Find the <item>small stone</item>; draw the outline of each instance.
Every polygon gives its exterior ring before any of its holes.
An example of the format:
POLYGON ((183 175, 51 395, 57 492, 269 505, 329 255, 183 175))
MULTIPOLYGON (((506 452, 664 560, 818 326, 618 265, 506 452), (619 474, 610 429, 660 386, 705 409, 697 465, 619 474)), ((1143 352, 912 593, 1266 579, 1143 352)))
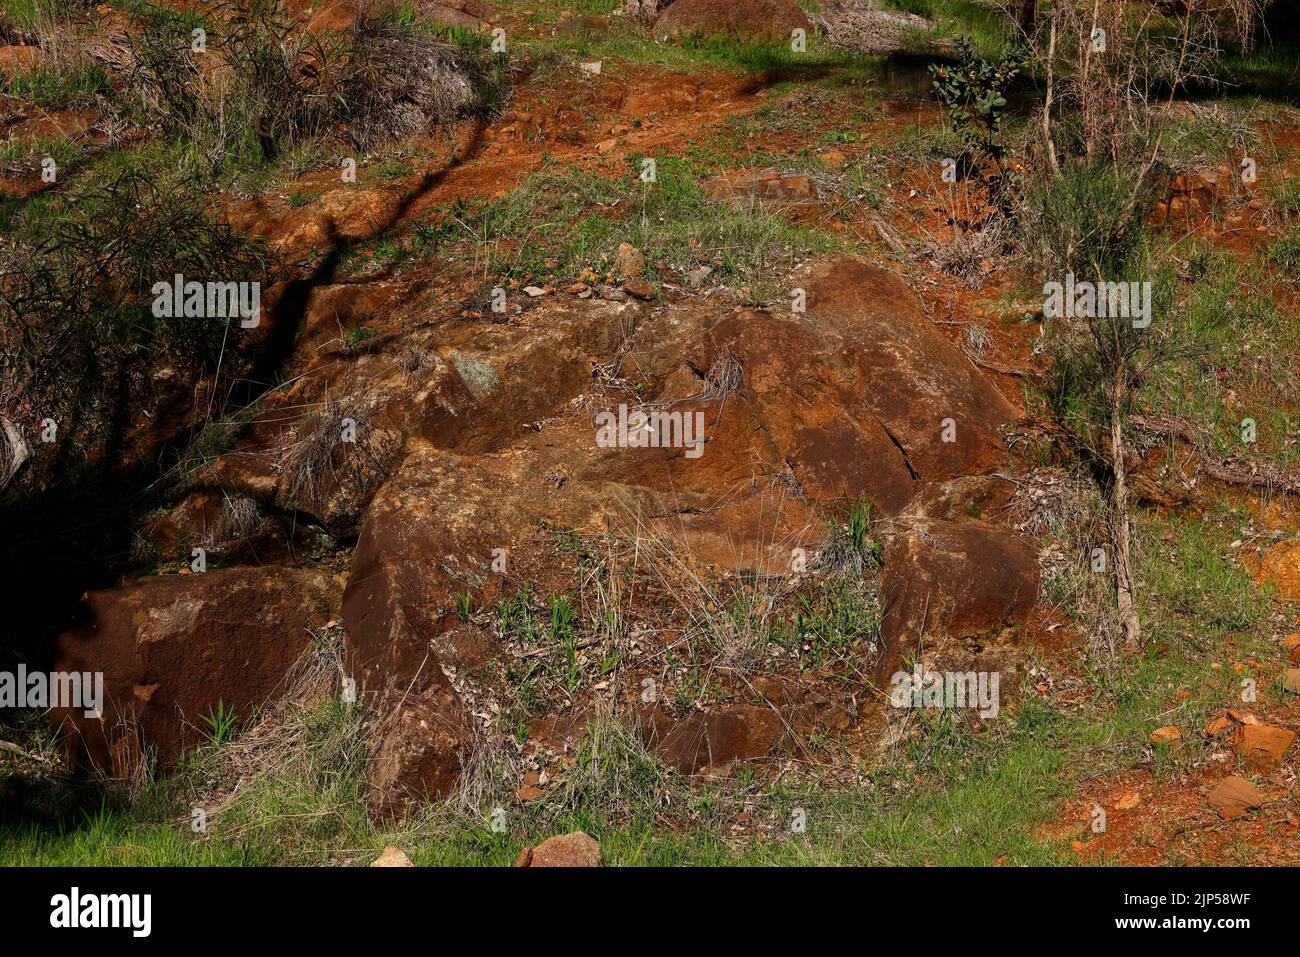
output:
POLYGON ((1288 668, 1285 672, 1283 678, 1283 685, 1286 690, 1295 694, 1300 694, 1300 668, 1288 668))
POLYGON ((599 866, 601 862, 601 848, 598 842, 582 831, 550 838, 533 848, 524 848, 515 862, 515 867, 592 867, 599 866))
POLYGON ((1296 738, 1295 733, 1283 728, 1257 724, 1244 724, 1234 732, 1232 742, 1239 759, 1247 769, 1257 771, 1268 771, 1280 764, 1286 750, 1296 738))
POLYGON ((1180 729, 1174 726, 1163 726, 1150 733, 1148 740, 1152 745, 1167 745, 1180 741, 1182 736, 1180 729))
POLYGON ((628 243, 623 243, 619 246, 614 265, 614 272, 620 278, 626 279, 639 277, 643 275, 645 267, 645 258, 641 251, 636 247, 628 243))
POLYGON ((610 301, 621 302, 627 300, 627 294, 623 289, 613 286, 605 285, 600 288, 600 298, 610 301))
POLYGON ((380 856, 371 863, 370 867, 410 867, 414 866, 407 856, 396 845, 387 845, 380 856))
POLYGON ((590 75, 600 75, 602 66, 602 61, 594 61, 590 62, 579 62, 578 65, 579 70, 590 75))
POLYGON ((642 279, 629 279, 624 282, 623 287, 627 293, 641 300, 652 300, 655 296, 655 289, 650 283, 642 279))
POLYGON ((1209 802, 1219 809, 1220 815, 1225 819, 1241 817, 1250 810, 1261 805, 1264 799, 1262 793, 1246 779, 1238 776, 1229 776, 1221 781, 1208 796, 1209 802))
POLYGON ((1210 720, 1205 727, 1205 733, 1213 737, 1216 737, 1226 733, 1234 727, 1234 722, 1226 715, 1221 715, 1210 720))
POLYGON ((687 272, 687 281, 691 288, 698 288, 713 271, 712 267, 706 265, 702 265, 687 272))
POLYGON ((546 290, 540 287, 531 285, 524 288, 525 294, 532 298, 540 297, 546 295, 546 290))

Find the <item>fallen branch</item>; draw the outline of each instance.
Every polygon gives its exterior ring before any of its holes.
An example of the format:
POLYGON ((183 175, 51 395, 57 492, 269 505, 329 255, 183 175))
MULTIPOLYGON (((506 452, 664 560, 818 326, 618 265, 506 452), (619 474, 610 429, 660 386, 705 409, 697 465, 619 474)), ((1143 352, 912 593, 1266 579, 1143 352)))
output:
POLYGON ((1131 420, 1134 426, 1156 434, 1179 439, 1191 446, 1198 456, 1200 469, 1216 480, 1226 484, 1251 488, 1261 488, 1300 496, 1300 475, 1279 468, 1254 466, 1248 470, 1214 459, 1204 449, 1204 436, 1190 423, 1185 420, 1170 416, 1144 416, 1134 415, 1131 420))
POLYGON ((16 754, 22 757, 44 764, 50 763, 49 759, 43 756, 32 753, 11 742, 0 740, 0 751, 4 751, 16 754))
POLYGON ((978 366, 1002 374, 1031 379, 1041 379, 1044 371, 1031 367, 1017 366, 1006 364, 992 360, 987 360, 980 358, 971 359, 978 366))

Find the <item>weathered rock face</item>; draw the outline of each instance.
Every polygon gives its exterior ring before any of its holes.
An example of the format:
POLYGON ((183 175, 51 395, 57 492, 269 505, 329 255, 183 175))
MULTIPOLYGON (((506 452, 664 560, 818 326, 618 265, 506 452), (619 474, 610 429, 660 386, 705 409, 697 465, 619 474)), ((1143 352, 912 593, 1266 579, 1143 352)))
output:
POLYGON ((751 405, 755 448, 768 446, 767 459, 787 464, 811 501, 826 505, 865 495, 887 514, 897 513, 924 484, 994 469, 1007 455, 997 430, 1017 417, 1014 409, 955 346, 948 342, 924 316, 919 300, 895 274, 855 259, 841 259, 809 269, 794 280, 806 293, 806 313, 786 316, 752 312, 733 313, 714 325, 692 361, 707 369, 711 356, 731 355, 744 370, 743 398, 751 405))
POLYGON ((204 717, 220 705, 241 720, 272 697, 312 639, 308 629, 326 623, 336 591, 331 578, 324 573, 278 568, 235 568, 194 575, 161 576, 85 596, 83 620, 59 639, 55 670, 104 673, 103 719, 86 718, 82 709, 56 709, 54 717, 78 763, 107 774, 127 772, 146 747, 166 766, 203 740, 204 717))
POLYGON ((949 342, 925 316, 920 302, 897 274, 856 259, 842 259, 809 268, 802 282, 807 292, 807 319, 816 327, 837 333, 844 341, 844 359, 863 401, 906 458, 908 467, 920 482, 938 481, 961 475, 990 471, 1005 457, 1005 448, 997 430, 1017 417, 1014 409, 955 345, 949 342))
MULTIPOLYGON (((467 591, 478 609, 528 586, 533 595, 570 592, 577 558, 558 545, 556 533, 646 535, 696 568, 746 579, 789 575, 796 552, 809 558, 828 540, 828 518, 861 497, 904 526, 886 551, 886 637, 896 662, 923 634, 982 640, 1023 617, 1038 589, 1033 550, 1012 535, 968 519, 1003 502, 1001 485, 987 476, 1006 456, 998 431, 1016 412, 924 316, 920 303, 898 276, 856 259, 841 259, 808 267, 790 281, 806 292, 806 311, 734 309, 700 302, 655 308, 636 302, 516 300, 503 321, 469 304, 440 319, 394 329, 383 310, 392 306, 342 283, 313 290, 299 324, 290 385, 273 396, 196 489, 155 530, 166 549, 186 552, 187 539, 215 528, 228 556, 226 503, 237 497, 259 529, 258 550, 283 561, 293 553, 292 531, 266 532, 311 517, 337 539, 358 535, 341 604, 351 672, 372 718, 369 804, 375 818, 399 817, 412 802, 452 791, 471 756, 475 734, 460 680, 500 652, 490 630, 459 618, 456 599, 467 591), (638 410, 671 413, 701 441, 609 441, 598 416, 638 410), (334 435, 349 419, 356 425, 355 444, 334 435), (348 337, 357 326, 391 331, 348 337)), ((273 691, 306 642, 301 610, 328 606, 329 586, 312 572, 238 570, 155 580, 88 598, 89 623, 64 637, 66 666, 109 671, 113 702, 126 701, 146 743, 169 760, 200 737, 180 733, 220 701, 240 715, 273 691)), ((845 727, 857 719, 857 703, 795 701, 735 701, 683 719, 655 710, 638 721, 647 745, 685 774, 777 753, 793 728, 845 727)), ((111 766, 116 732, 75 719, 86 757, 111 766)), ((638 269, 629 246, 621 269, 638 269)))
POLYGON ((729 35, 751 40, 787 41, 793 30, 800 27, 811 34, 812 24, 800 8, 791 0, 676 0, 654 21, 655 36, 676 37, 698 34, 705 36, 729 35))
MULTIPOLYGON (((628 313, 623 328, 632 343, 614 376, 658 370, 640 383, 659 409, 702 417, 703 447, 609 447, 598 442, 597 413, 615 410, 621 393, 566 383, 541 392, 575 397, 538 428, 496 445, 408 438, 405 460, 367 507, 342 606, 349 646, 363 694, 386 714, 395 688, 413 691, 400 713, 388 716, 371 769, 375 811, 394 814, 410 798, 451 788, 466 757, 465 710, 441 669, 464 670, 449 630, 457 623, 456 596, 469 591, 480 608, 530 582, 535 593, 567 592, 574 568, 556 548, 553 531, 650 533, 698 562, 731 572, 786 575, 795 547, 811 555, 826 538, 825 512, 864 495, 890 516, 950 478, 996 467, 1005 453, 997 431, 1015 412, 925 318, 913 293, 892 273, 855 260, 842 260, 810 270, 799 280, 807 291, 807 313, 783 315, 756 311, 669 310, 628 313)), ((1037 594, 1037 568, 1033 550, 994 528, 936 525, 922 547, 897 551, 895 645, 918 633, 927 601, 933 607, 924 625, 968 636, 982 635, 1022 614, 1037 594), (948 601, 927 598, 927 591, 955 586, 948 601)), ((781 719, 771 708, 744 706, 680 721, 651 721, 646 741, 674 767, 690 772, 770 753, 785 735, 781 719)), ((609 337, 588 332, 565 340, 593 369, 595 357, 610 351, 609 337)), ((492 372, 476 379, 480 408, 491 407, 492 372)), ((502 409, 498 420, 518 423, 518 409, 502 409)), ((969 493, 956 487, 933 496, 958 499, 969 493)), ((471 404, 460 420, 482 415, 471 404)), ((485 351, 481 364, 500 370, 485 351)))
POLYGON ((773 708, 747 705, 736 705, 718 709, 682 720, 674 720, 661 712, 655 712, 643 717, 641 732, 646 744, 660 755, 665 764, 683 773, 692 773, 711 768, 721 768, 738 761, 766 756, 776 748, 785 734, 782 718, 773 708))
POLYGON ((371 755, 368 767, 368 809, 372 818, 380 821, 401 817, 412 803, 444 796, 454 788, 468 754, 467 720, 463 705, 433 659, 412 680, 419 686, 403 689, 398 701, 383 709, 381 721, 371 735, 371 755))
POLYGON ((710 333, 706 353, 732 356, 744 371, 743 396, 751 423, 752 444, 770 462, 788 466, 804 493, 817 504, 829 505, 865 495, 887 512, 894 512, 913 496, 916 480, 903 454, 869 408, 863 382, 840 361, 847 344, 833 332, 827 337, 814 327, 791 318, 748 312, 725 317, 710 333))
POLYGON ((592 357, 614 347, 610 312, 588 308, 571 317, 554 317, 547 325, 449 322, 420 329, 398 340, 384 339, 352 349, 341 344, 340 302, 364 309, 364 301, 340 286, 315 291, 306 315, 299 350, 320 351, 293 386, 267 400, 266 410, 249 424, 233 451, 217 459, 210 479, 226 492, 243 494, 279 508, 312 515, 336 537, 355 535, 362 515, 375 491, 401 464, 407 438, 421 438, 439 447, 476 452, 497 448, 518 436, 528 425, 559 410, 591 380, 592 357))
POLYGON ((1004 628, 1023 622, 1037 601, 1039 569, 1035 550, 1028 541, 1006 530, 975 522, 957 524, 939 521, 922 521, 900 531, 887 542, 880 588, 886 611, 881 626, 886 649, 876 676, 885 683, 922 644, 930 645, 939 639, 970 639, 977 643, 996 637, 1004 628))

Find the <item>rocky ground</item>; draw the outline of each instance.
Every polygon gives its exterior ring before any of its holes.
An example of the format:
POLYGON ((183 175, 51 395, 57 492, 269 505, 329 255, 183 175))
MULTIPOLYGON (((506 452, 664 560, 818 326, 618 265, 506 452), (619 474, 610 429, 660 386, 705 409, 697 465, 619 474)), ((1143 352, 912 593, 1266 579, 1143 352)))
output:
MULTIPOLYGON (((872 7, 676 0, 665 9, 464 0, 399 7, 390 22, 423 25, 422 41, 490 58, 495 93, 398 138, 349 143, 342 119, 288 152, 220 165, 203 199, 261 258, 263 314, 205 361, 157 352, 119 378, 120 394, 71 407, 48 442, 31 391, 6 392, 12 474, 4 491, 13 660, 63 671, 104 672, 105 712, 20 713, 3 727, 0 856, 32 862, 347 862, 420 863, 1044 863, 1295 863, 1300 856, 1297 479, 1296 232, 1300 113, 1267 89, 1167 105, 1176 129, 1167 184, 1148 220, 1169 282, 1174 332, 1198 346, 1145 381, 1134 423, 1135 546, 1146 646, 1128 653, 1117 643, 1113 586, 1090 566, 1107 533, 1106 484, 1054 415, 1041 294, 1026 248, 978 176, 943 181, 955 134, 923 68, 964 34, 988 38, 994 12, 968 23, 937 2, 927 17, 872 7), (999 675, 997 713, 892 707, 894 675, 913 669, 999 675), (761 43, 806 30, 809 53, 761 43), (1242 152, 1260 158, 1258 181, 1236 175, 1242 152), (670 417, 664 443, 643 425, 651 413, 670 417), (1236 439, 1244 416, 1259 428, 1249 446, 1236 439)), ((62 222, 115 164, 189 170, 180 135, 122 114, 112 93, 140 13, 128 4, 65 10, 56 27, 5 21, 3 218, 18 230, 43 214, 62 222), (102 74, 57 89, 47 73, 76 36, 102 74), (40 176, 46 154, 59 159, 54 183, 40 176)), ((348 30, 369 9, 345 2, 291 8, 296 30, 348 30)), ((1032 168, 1033 100, 1027 89, 1007 127, 1014 167, 1032 168)))

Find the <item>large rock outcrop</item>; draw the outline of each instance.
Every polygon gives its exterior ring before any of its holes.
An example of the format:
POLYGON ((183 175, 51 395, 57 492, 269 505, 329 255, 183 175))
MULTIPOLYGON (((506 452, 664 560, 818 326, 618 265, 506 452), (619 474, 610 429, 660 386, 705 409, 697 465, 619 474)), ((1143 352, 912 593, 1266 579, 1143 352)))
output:
MULTIPOLYGON (((806 292, 806 312, 708 309, 629 310, 619 320, 628 344, 604 374, 637 382, 637 393, 590 386, 514 441, 474 446, 411 437, 401 466, 374 496, 365 514, 342 607, 350 651, 364 696, 385 718, 370 772, 376 811, 395 812, 412 797, 450 790, 469 754, 468 715, 448 676, 474 666, 452 638, 458 595, 468 592, 480 608, 528 583, 535 593, 567 592, 574 569, 555 544, 555 532, 653 534, 693 561, 740 574, 788 574, 794 548, 811 555, 826 539, 826 514, 864 496, 890 517, 948 479, 998 468, 1007 454, 997 430, 1016 416, 1013 408, 927 319, 914 293, 894 274, 854 258, 811 266, 792 280, 806 292), (621 404, 703 417, 701 447, 608 447, 599 443, 596 416, 621 404)), ((996 528, 937 523, 914 540, 900 536, 886 562, 893 603, 888 623, 892 648, 903 649, 926 628, 975 635, 1018 617, 1038 590, 1033 552, 996 528), (950 601, 928 593, 949 588, 950 601)), ((759 707, 732 709, 682 722, 653 722, 647 741, 675 767, 688 772, 770 752, 785 735, 775 712, 759 707)), ((570 338, 574 351, 588 350, 585 371, 611 346, 607 335, 570 338)))
POLYGON ((144 755, 151 754, 165 767, 205 740, 204 717, 221 708, 242 720, 273 697, 312 640, 311 629, 327 622, 337 587, 327 573, 274 567, 242 567, 188 575, 169 575, 145 579, 120 588, 87 593, 79 622, 59 639, 55 668, 60 671, 103 672, 104 699, 101 718, 87 717, 82 709, 56 708, 53 717, 78 765, 115 777, 129 772, 144 755))

